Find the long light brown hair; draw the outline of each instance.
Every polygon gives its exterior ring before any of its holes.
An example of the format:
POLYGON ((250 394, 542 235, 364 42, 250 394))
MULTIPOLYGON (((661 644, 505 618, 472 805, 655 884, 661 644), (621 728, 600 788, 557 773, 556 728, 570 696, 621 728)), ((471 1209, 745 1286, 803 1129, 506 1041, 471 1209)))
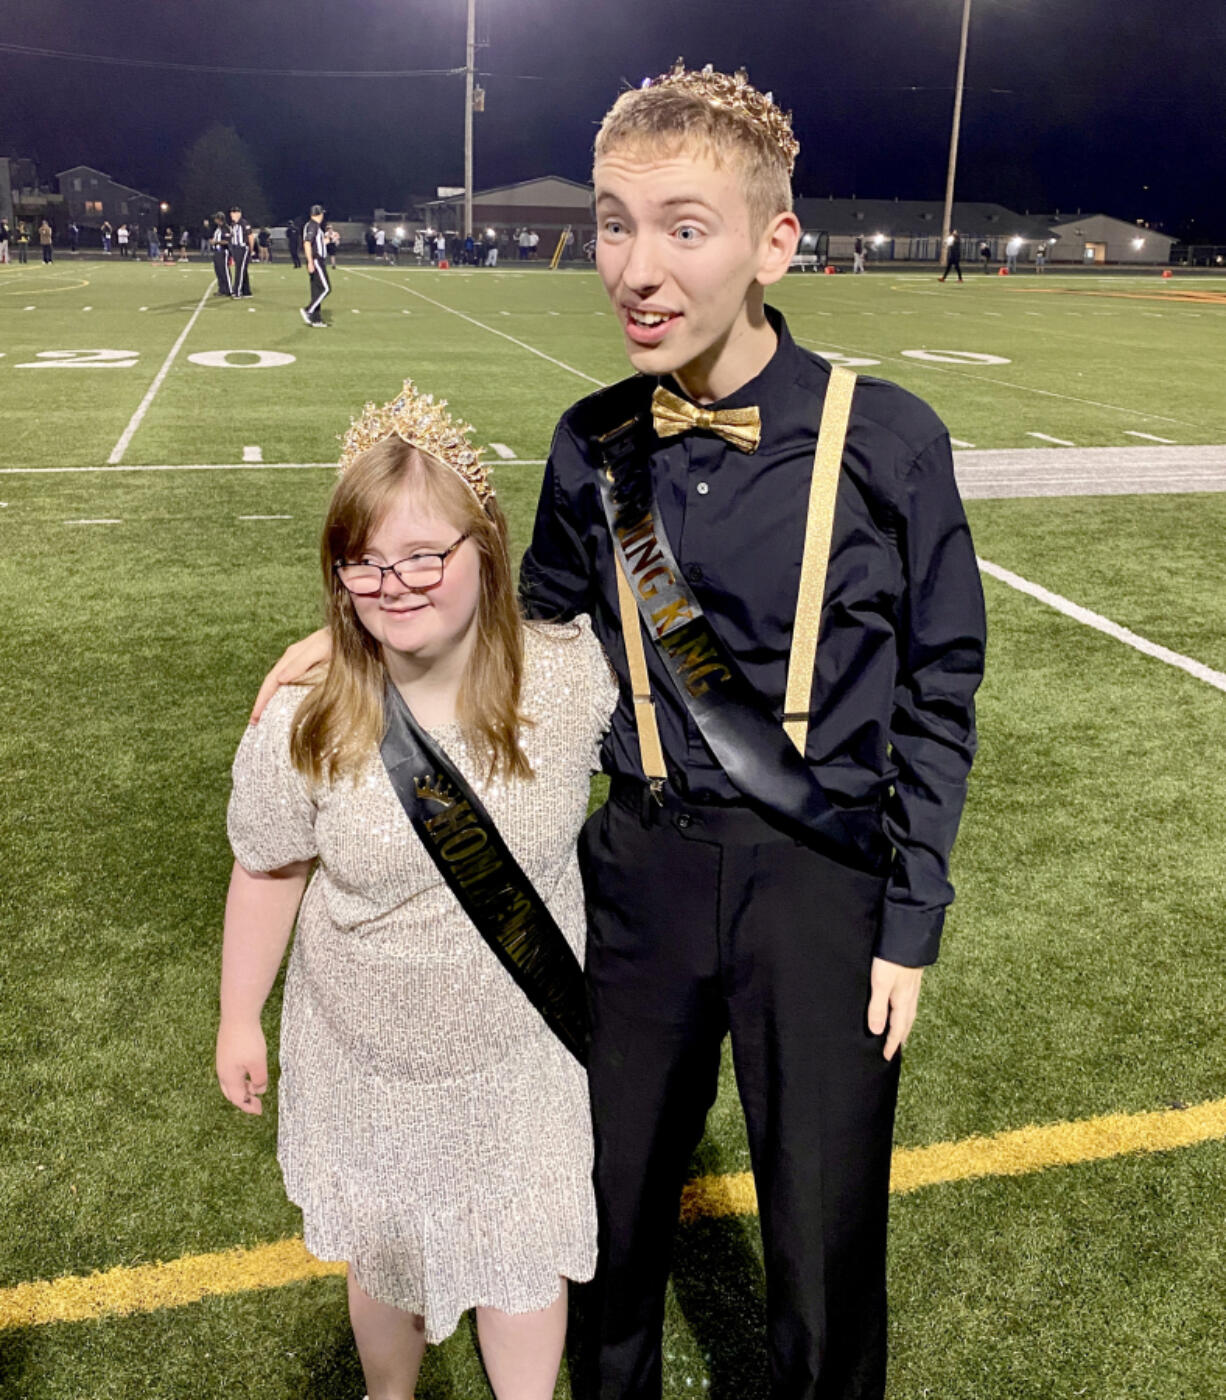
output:
POLYGON ((422 508, 431 508, 470 539, 479 553, 480 588, 475 621, 476 635, 460 684, 456 714, 469 746, 482 758, 488 779, 498 774, 528 779, 533 773, 518 741, 523 719, 519 711, 523 672, 523 626, 512 579, 505 517, 492 496, 483 507, 455 471, 394 435, 369 448, 349 465, 332 496, 320 543, 332 652, 326 670, 296 713, 291 734, 291 760, 310 781, 356 775, 382 740, 385 726, 384 701, 387 676, 380 645, 360 623, 351 596, 335 576, 335 562, 359 559, 401 490, 409 488, 422 508))

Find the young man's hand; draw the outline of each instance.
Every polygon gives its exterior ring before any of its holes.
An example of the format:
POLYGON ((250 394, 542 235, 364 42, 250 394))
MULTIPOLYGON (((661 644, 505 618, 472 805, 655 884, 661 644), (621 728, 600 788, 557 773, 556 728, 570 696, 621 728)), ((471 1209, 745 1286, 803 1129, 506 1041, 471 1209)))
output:
POLYGON ((905 1045, 915 1019, 923 969, 903 966, 874 957, 871 970, 871 994, 867 1017, 869 1029, 875 1036, 889 1030, 883 1052, 885 1060, 891 1060, 900 1046, 905 1045))
POLYGON ((267 704, 280 686, 293 683, 301 678, 313 667, 329 660, 331 652, 331 643, 328 629, 319 629, 306 638, 288 647, 263 682, 258 692, 249 721, 252 725, 257 722, 267 704))

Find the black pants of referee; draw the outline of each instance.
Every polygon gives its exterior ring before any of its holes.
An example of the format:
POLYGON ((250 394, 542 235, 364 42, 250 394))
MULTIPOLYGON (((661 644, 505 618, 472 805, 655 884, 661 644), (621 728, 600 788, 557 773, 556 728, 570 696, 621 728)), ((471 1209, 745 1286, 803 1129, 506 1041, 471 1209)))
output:
POLYGON ((250 258, 250 250, 246 245, 232 249, 234 262, 232 283, 232 295, 236 297, 251 297, 251 293, 248 273, 250 258))
POLYGON ((330 294, 331 288, 329 275, 322 261, 316 258, 309 279, 310 293, 308 305, 303 309, 307 317, 312 323, 321 323, 323 319, 321 308, 324 298, 330 294))
POLYGON ((229 260, 229 253, 226 245, 214 249, 213 258, 214 270, 218 285, 218 294, 229 296, 233 293, 229 260))
POLYGON ((594 1019, 589 1075, 595 1130, 599 1241, 598 1277, 578 1302, 577 1400, 660 1400, 665 1290, 682 1186, 716 1092, 722 1040, 730 1030, 738 1089, 747 1122, 764 1247, 771 1396, 776 1400, 881 1400, 885 1389, 886 1329, 885 1259, 890 1160, 900 1061, 883 1059, 884 1039, 867 1030, 871 964, 886 881, 841 865, 779 832, 750 809, 671 805, 661 811, 643 788, 618 781, 607 805, 589 819, 579 842, 590 922, 586 965, 594 1019))

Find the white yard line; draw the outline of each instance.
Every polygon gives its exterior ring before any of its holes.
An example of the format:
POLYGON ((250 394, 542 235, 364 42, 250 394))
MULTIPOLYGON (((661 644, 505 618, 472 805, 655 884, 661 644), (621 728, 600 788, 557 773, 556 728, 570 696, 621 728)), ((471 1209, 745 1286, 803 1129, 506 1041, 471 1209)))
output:
POLYGON ((186 326, 173 346, 141 403, 108 458, 108 463, 112 465, 120 463, 133 437, 141 425, 146 414, 168 373, 176 357, 213 290, 211 284, 202 295, 186 326))
POLYGON ((1226 675, 1195 660, 1152 642, 1102 616, 988 561, 980 558, 978 562, 981 571, 1003 583, 1042 602, 1069 617, 1131 647, 1139 652, 1182 670, 1214 688, 1226 693, 1226 675))
POLYGON ((260 514, 255 514, 251 515, 240 515, 237 519, 241 521, 259 521, 282 520, 290 520, 294 516, 286 514, 272 514, 268 515, 260 514))
MULTIPOLYGON (((486 324, 428 296, 400 283, 394 283, 401 291, 418 298, 437 308, 456 316, 470 324, 501 338, 575 376, 600 388, 608 387, 606 383, 587 374, 506 333, 486 324)), ((380 280, 357 269, 347 268, 347 274, 376 281, 380 280)))
MULTIPOLYGON (((0 468, 0 475, 17 475, 160 472, 201 471, 329 470, 337 470, 337 463, 244 463, 142 465, 0 468)), ((547 459, 515 459, 514 466, 546 466, 547 459)))

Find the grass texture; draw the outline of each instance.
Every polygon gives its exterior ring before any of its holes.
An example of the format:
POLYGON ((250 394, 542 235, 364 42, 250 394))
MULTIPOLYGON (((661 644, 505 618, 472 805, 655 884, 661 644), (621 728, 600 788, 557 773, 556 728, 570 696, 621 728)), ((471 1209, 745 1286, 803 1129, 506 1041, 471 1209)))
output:
MULTIPOLYGON (((330 472, 269 470, 0 475, 0 851, 0 1201, 0 1286, 274 1241, 301 1233, 274 1160, 275 1114, 241 1120, 216 1089, 212 1066, 221 911, 230 860, 223 833, 229 767, 255 687, 273 656, 320 617, 317 542, 330 472)), ((1115 1112, 1139 1112, 1226 1096, 1226 1043, 1221 1036, 1226 740, 1222 693, 987 579, 991 660, 980 703, 981 750, 953 866, 958 892, 940 964, 928 975, 903 1080, 898 1142, 908 1147, 1115 1112)), ((1226 1390, 1226 1305, 1222 1291, 1226 1145, 1212 1142, 1174 1152, 928 1187, 894 1201, 891 1400, 1203 1400, 1226 1390)), ((342 271, 327 333, 308 332, 294 313, 306 280, 278 265, 253 271, 253 303, 207 302, 123 458, 133 464, 238 462, 256 444, 267 462, 329 462, 349 415, 411 374, 526 462, 544 457, 558 412, 589 387, 624 373, 618 337, 595 278, 581 274, 342 271), (294 363, 262 370, 194 365, 191 353, 247 347, 295 355, 294 363), (568 370, 430 304, 424 295, 544 352, 568 370)), ((1129 444, 1128 427, 1187 442, 1226 442, 1212 349, 1226 307, 1154 299, 1156 279, 983 279, 959 289, 912 275, 788 280, 774 297, 806 344, 864 358, 931 400, 958 436, 982 446, 1024 446, 1033 430, 1091 445, 1129 444), (1009 366, 953 366, 902 356, 924 346, 1007 356, 1009 366)), ((0 1395, 40 1400, 362 1396, 340 1280, 330 1277, 137 1315, 0 1332, 0 1395)), ((0 467, 102 465, 206 290, 204 268, 0 268, 0 467), (131 367, 20 369, 42 351, 87 346, 138 351, 131 367)), ((979 554, 1169 647, 1226 670, 1225 495, 972 502, 968 508, 979 554)), ((754 1218, 732 1217, 682 1226, 668 1316, 666 1396, 764 1397, 763 1286, 754 1218)), ((469 1324, 427 1358, 418 1400, 478 1400, 487 1394, 469 1324)), ((693 1174, 747 1171, 744 1132, 728 1072, 693 1174)), ((528 532, 541 468, 508 463, 496 477, 518 543, 528 532)), ((274 1045, 278 992, 265 1015, 274 1045)))

